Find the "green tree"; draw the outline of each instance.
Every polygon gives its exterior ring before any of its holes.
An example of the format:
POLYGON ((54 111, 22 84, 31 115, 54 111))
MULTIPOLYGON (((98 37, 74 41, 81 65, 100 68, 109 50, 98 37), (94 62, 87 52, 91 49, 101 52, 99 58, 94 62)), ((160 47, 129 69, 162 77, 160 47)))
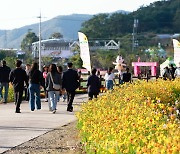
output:
MULTIPOLYGON (((107 69, 109 67, 115 66, 111 63, 113 63, 113 61, 115 61, 118 54, 117 51, 107 50, 99 50, 98 49, 97 54, 94 58, 96 58, 99 63, 101 68, 107 69)), ((95 66, 96 66, 96 64, 92 64, 95 66)))
POLYGON ((132 33, 133 23, 133 22, 135 18, 139 20, 138 27, 137 32, 138 30, 138 33, 146 32, 163 33, 167 34, 168 33, 178 33, 180 32, 179 27, 179 15, 180 9, 179 4, 179 0, 161 0, 163 1, 158 1, 150 4, 150 5, 145 7, 143 6, 136 11, 132 12, 128 14, 117 13, 111 14, 101 14, 95 15, 89 20, 83 23, 82 26, 81 31, 86 34, 89 38, 94 39, 101 38, 105 39, 106 38, 116 38, 128 33, 132 33))
POLYGON ((52 57, 42 57, 42 65, 50 65, 52 63, 53 59, 52 57))
POLYGON ((31 51, 31 47, 32 43, 38 41, 39 39, 37 35, 33 32, 29 31, 24 38, 21 43, 21 49, 25 51, 25 52, 30 51, 31 51))
POLYGON ((2 60, 6 58, 7 57, 16 57, 16 52, 15 51, 7 50, 4 50, 0 51, 0 60, 2 60))
POLYGON ((63 38, 63 35, 59 32, 53 32, 55 33, 51 34, 50 39, 58 39, 63 38))
POLYGON ((24 38, 21 43, 21 48, 24 52, 25 50, 26 55, 25 53, 24 61, 25 63, 29 63, 33 61, 32 58, 32 51, 31 46, 32 48, 32 43, 38 41, 39 39, 37 35, 33 32, 29 31, 24 38))
POLYGON ((8 66, 12 69, 16 68, 15 67, 15 63, 17 59, 16 57, 6 57, 4 60, 6 61, 7 65, 8 66))
POLYGON ((108 35, 108 29, 107 25, 108 19, 108 14, 97 14, 99 15, 94 15, 92 19, 91 17, 91 19, 87 21, 82 24, 82 29, 80 30, 84 33, 90 38, 92 37, 93 38, 106 38, 108 37, 107 33, 108 35))
MULTIPOLYGON (((173 20, 174 20, 174 30, 177 34, 179 32, 180 26, 180 9, 178 10, 177 10, 173 20)), ((179 3, 179 5, 180 5, 180 4, 179 3)))
POLYGON ((74 54, 76 55, 72 56, 69 60, 72 62, 74 67, 77 68, 82 68, 82 64, 83 64, 81 57, 80 59, 80 54, 74 54))

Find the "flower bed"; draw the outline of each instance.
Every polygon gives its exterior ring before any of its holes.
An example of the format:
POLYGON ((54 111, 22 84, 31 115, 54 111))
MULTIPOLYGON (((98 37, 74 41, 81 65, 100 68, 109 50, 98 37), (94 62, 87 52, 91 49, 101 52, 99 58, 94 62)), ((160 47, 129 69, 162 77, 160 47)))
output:
POLYGON ((78 125, 83 144, 87 153, 160 153, 180 153, 180 123, 178 115, 180 100, 180 79, 176 79, 175 81, 165 81, 161 80, 149 82, 143 81, 138 81, 132 84, 117 87, 114 91, 109 91, 102 96, 87 103, 82 106, 81 111, 77 113, 78 121, 78 125))

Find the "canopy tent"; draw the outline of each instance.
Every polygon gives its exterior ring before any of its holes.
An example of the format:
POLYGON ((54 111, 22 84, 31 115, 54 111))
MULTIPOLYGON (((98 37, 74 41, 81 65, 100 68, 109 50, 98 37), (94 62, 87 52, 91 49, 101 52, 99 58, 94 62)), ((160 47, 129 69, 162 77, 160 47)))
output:
POLYGON ((167 67, 169 67, 172 63, 175 67, 176 66, 174 62, 174 61, 169 58, 167 59, 166 60, 166 61, 161 64, 160 67, 160 75, 162 76, 164 72, 164 68, 167 67))

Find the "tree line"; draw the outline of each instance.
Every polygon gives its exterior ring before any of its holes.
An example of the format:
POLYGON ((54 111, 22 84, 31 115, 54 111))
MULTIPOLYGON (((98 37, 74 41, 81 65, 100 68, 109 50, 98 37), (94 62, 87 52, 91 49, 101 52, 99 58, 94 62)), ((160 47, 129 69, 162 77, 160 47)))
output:
MULTIPOLYGON (((162 47, 167 53, 167 57, 173 57, 172 39, 161 42, 161 47, 158 47, 158 43, 161 41, 156 38, 157 34, 167 34, 180 33, 180 0, 162 0, 150 4, 149 6, 142 6, 136 11, 129 13, 124 13, 102 14, 94 15, 92 18, 82 24, 81 30, 87 36, 89 40, 95 40, 102 39, 100 40, 113 39, 121 42, 120 50, 102 50, 90 51, 91 55, 91 61, 93 66, 101 68, 106 68, 113 65, 112 64, 118 54, 121 54, 129 67, 132 61, 137 61, 137 58, 140 57, 142 61, 156 61, 160 63, 164 61, 166 57, 160 55, 159 51, 162 47), (139 42, 132 53, 132 35, 133 29, 134 19, 138 19, 138 22, 136 32, 136 40, 139 42), (145 52, 146 49, 150 49, 154 53, 145 52)), ((31 63, 33 59, 31 55, 31 47, 32 43, 38 41, 39 39, 34 32, 29 31, 22 41, 21 44, 21 49, 26 52, 24 59, 26 63, 31 63)), ((81 61, 79 53, 69 59, 75 64, 76 69, 82 66, 82 59, 81 61)), ((49 38, 63 38, 62 34, 58 32, 52 34, 49 38)), ((47 57, 43 59, 45 64, 51 63, 52 59, 47 57)), ((5 53, 1 53, 0 59, 3 59, 5 53)), ((63 60, 61 63, 67 62, 67 60, 63 60)), ((75 51, 79 51, 78 47, 75 51)))
POLYGON ((116 38, 121 37, 126 34, 132 33, 133 23, 134 25, 134 19, 138 19, 138 33, 143 33, 147 32, 152 33, 171 33, 169 34, 175 33, 179 33, 180 31, 180 1, 178 0, 161 0, 163 1, 159 1, 152 3, 148 6, 143 6, 138 9, 138 10, 127 14, 121 13, 105 14, 101 14, 95 15, 89 20, 83 23, 82 26, 81 31, 85 33, 90 39, 93 38, 116 38))

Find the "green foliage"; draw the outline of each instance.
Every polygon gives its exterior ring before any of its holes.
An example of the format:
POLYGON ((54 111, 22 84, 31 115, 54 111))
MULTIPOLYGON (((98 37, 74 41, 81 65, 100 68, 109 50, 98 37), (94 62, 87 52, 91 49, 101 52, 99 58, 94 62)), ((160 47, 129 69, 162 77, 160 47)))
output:
POLYGON ((42 57, 42 65, 48 65, 52 64, 52 57, 42 57))
POLYGON ((85 33, 88 37, 101 38, 102 38, 102 36, 106 38, 107 37, 109 36, 106 35, 108 30, 108 25, 107 27, 108 23, 107 24, 108 20, 108 14, 100 14, 98 15, 94 15, 92 19, 91 17, 91 19, 87 21, 82 24, 82 29, 81 31, 85 33))
POLYGON ((109 67, 115 66, 112 64, 113 60, 114 62, 116 58, 118 53, 116 52, 118 51, 104 50, 98 50, 98 51, 91 53, 91 59, 93 68, 94 67, 100 68, 104 68, 107 69, 109 67))
POLYGON ((0 51, 0 60, 2 60, 6 58, 7 57, 16 57, 16 55, 15 51, 7 50, 2 50, 4 51, 0 51))
POLYGON ((32 52, 30 51, 26 51, 26 53, 23 59, 24 63, 28 64, 32 64, 34 61, 34 57, 33 59, 32 52))
POLYGON ((8 97, 8 102, 13 102, 14 100, 14 90, 12 85, 9 86, 8 97))
POLYGON ((17 59, 16 57, 6 57, 4 60, 6 61, 7 65, 8 66, 12 69, 16 68, 15 67, 15 63, 17 59))
POLYGON ((0 51, 0 60, 5 60, 7 64, 7 67, 8 65, 11 69, 14 68, 15 68, 15 62, 17 58, 16 57, 16 52, 15 51, 7 50, 2 50, 4 51, 0 51))
POLYGON ((83 23, 82 26, 81 31, 85 33, 89 38, 106 38, 113 37, 118 38, 116 37, 121 36, 128 33, 132 33, 133 23, 135 18, 139 20, 138 27, 138 32, 140 33, 144 32, 165 33, 179 33, 180 31, 179 27, 180 27, 180 19, 179 15, 180 13, 179 0, 169 0, 167 1, 158 1, 153 3, 146 7, 142 7, 138 9, 138 10, 128 14, 117 13, 111 14, 101 14, 95 15, 89 20, 83 23))
POLYGON ((178 10, 177 10, 173 19, 173 25, 175 33, 178 33, 179 32, 180 22, 180 9, 178 10))
POLYGON ((33 57, 28 57, 30 58, 26 58, 24 62, 26 64, 32 64, 35 60, 31 58, 33 57))
POLYGON ((79 54, 76 54, 69 59, 73 64, 74 67, 77 68, 82 68, 82 63, 83 65, 82 59, 81 59, 79 54))
POLYGON ((21 43, 21 49, 25 51, 31 51, 31 44, 34 42, 38 41, 39 39, 34 32, 29 31, 24 38, 21 43))
POLYGON ((33 60, 31 51, 32 51, 31 49, 32 43, 37 41, 39 40, 38 36, 35 36, 37 35, 33 32, 29 31, 24 38, 21 43, 21 49, 26 53, 24 57, 21 58, 23 59, 25 63, 27 63, 31 64, 33 60))
POLYGON ((169 0, 167 1, 158 1, 153 3, 147 7, 143 7, 133 13, 135 17, 139 19, 139 26, 141 27, 141 31, 145 31, 148 32, 152 31, 158 33, 173 33, 177 32, 177 31, 174 26, 174 22, 178 21, 176 19, 175 21, 176 14, 180 9, 179 4, 179 0, 169 0))
POLYGON ((6 56, 5 52, 4 51, 0 51, 0 60, 4 59, 6 56))
POLYGON ((55 33, 51 34, 50 39, 58 39, 63 38, 63 35, 62 34, 58 32, 53 32, 55 33))
POLYGON ((91 53, 91 58, 92 64, 96 67, 101 67, 106 68, 112 65, 112 63, 115 59, 118 54, 121 54, 125 60, 126 63, 130 68, 133 61, 137 61, 138 57, 140 57, 142 61, 155 61, 161 63, 165 60, 158 52, 157 46, 160 41, 162 49, 167 50, 167 56, 173 56, 172 39, 166 39, 162 40, 157 37, 157 33, 167 34, 168 33, 172 34, 173 33, 180 33, 180 18, 179 14, 180 14, 179 0, 170 0, 164 1, 159 1, 152 3, 148 6, 139 8, 138 10, 128 14, 117 13, 109 14, 101 14, 95 15, 89 20, 83 23, 81 30, 84 33, 88 36, 89 40, 98 39, 112 39, 120 41, 120 51, 98 51, 91 53), (133 25, 134 19, 138 19, 138 25, 136 38, 138 41, 138 46, 132 50, 132 39, 133 25), (151 48, 149 47, 155 48, 155 54, 151 55, 144 50, 151 48))
MULTIPOLYGON (((13 102, 14 100, 14 90, 12 85, 10 84, 9 84, 8 97, 7 102, 13 102)), ((2 92, 4 96, 4 91, 5 93, 4 88, 2 91, 2 92)))

